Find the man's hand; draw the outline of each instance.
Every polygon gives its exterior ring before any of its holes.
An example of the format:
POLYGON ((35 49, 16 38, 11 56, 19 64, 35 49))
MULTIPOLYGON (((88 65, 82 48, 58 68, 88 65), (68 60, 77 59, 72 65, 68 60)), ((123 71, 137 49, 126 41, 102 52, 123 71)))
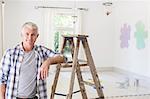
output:
POLYGON ((49 65, 48 61, 44 61, 40 68, 40 79, 44 80, 45 79, 46 79, 48 75, 49 67, 50 63, 49 65))
POLYGON ((45 79, 47 78, 49 69, 49 65, 54 64, 62 63, 66 61, 66 58, 62 55, 58 54, 54 56, 46 59, 42 64, 40 68, 40 79, 44 80, 45 79))
POLYGON ((7 85, 3 84, 1 85, 0 86, 0 95, 1 99, 5 99, 6 86, 7 85))

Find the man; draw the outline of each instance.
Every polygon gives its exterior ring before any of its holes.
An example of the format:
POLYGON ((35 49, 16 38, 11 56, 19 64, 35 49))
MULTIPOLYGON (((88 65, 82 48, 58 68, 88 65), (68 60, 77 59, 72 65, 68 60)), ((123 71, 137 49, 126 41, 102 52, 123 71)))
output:
POLYGON ((64 61, 64 59, 62 56, 62 55, 57 54, 51 50, 45 47, 35 45, 36 39, 37 39, 39 35, 38 33, 38 29, 37 25, 31 22, 28 22, 23 25, 21 33, 22 40, 21 44, 17 45, 16 47, 12 49, 8 49, 4 55, 1 61, 0 80, 0 98, 3 99, 39 99, 47 99, 46 81, 46 77, 48 76, 49 65, 53 64, 54 63, 59 63, 64 61))

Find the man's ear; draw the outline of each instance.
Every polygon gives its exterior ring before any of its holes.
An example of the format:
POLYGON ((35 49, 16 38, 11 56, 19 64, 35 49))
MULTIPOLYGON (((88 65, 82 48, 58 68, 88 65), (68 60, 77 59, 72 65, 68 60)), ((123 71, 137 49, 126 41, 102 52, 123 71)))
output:
POLYGON ((39 37, 39 34, 37 34, 37 37, 39 37))

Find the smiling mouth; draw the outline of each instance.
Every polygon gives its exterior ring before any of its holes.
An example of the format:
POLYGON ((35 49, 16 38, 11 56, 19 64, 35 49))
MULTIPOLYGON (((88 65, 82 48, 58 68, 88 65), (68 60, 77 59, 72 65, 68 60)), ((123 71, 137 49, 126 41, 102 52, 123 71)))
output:
POLYGON ((32 43, 34 42, 26 40, 26 42, 31 44, 32 43))

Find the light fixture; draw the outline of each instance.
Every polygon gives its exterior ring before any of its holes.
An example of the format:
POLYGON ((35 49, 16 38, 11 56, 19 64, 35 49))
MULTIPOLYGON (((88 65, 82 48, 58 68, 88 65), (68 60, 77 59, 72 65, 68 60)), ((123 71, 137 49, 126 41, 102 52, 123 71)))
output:
POLYGON ((107 16, 111 14, 112 12, 112 4, 114 3, 110 2, 107 1, 107 2, 102 3, 102 4, 105 8, 104 7, 105 11, 105 12, 107 16))

